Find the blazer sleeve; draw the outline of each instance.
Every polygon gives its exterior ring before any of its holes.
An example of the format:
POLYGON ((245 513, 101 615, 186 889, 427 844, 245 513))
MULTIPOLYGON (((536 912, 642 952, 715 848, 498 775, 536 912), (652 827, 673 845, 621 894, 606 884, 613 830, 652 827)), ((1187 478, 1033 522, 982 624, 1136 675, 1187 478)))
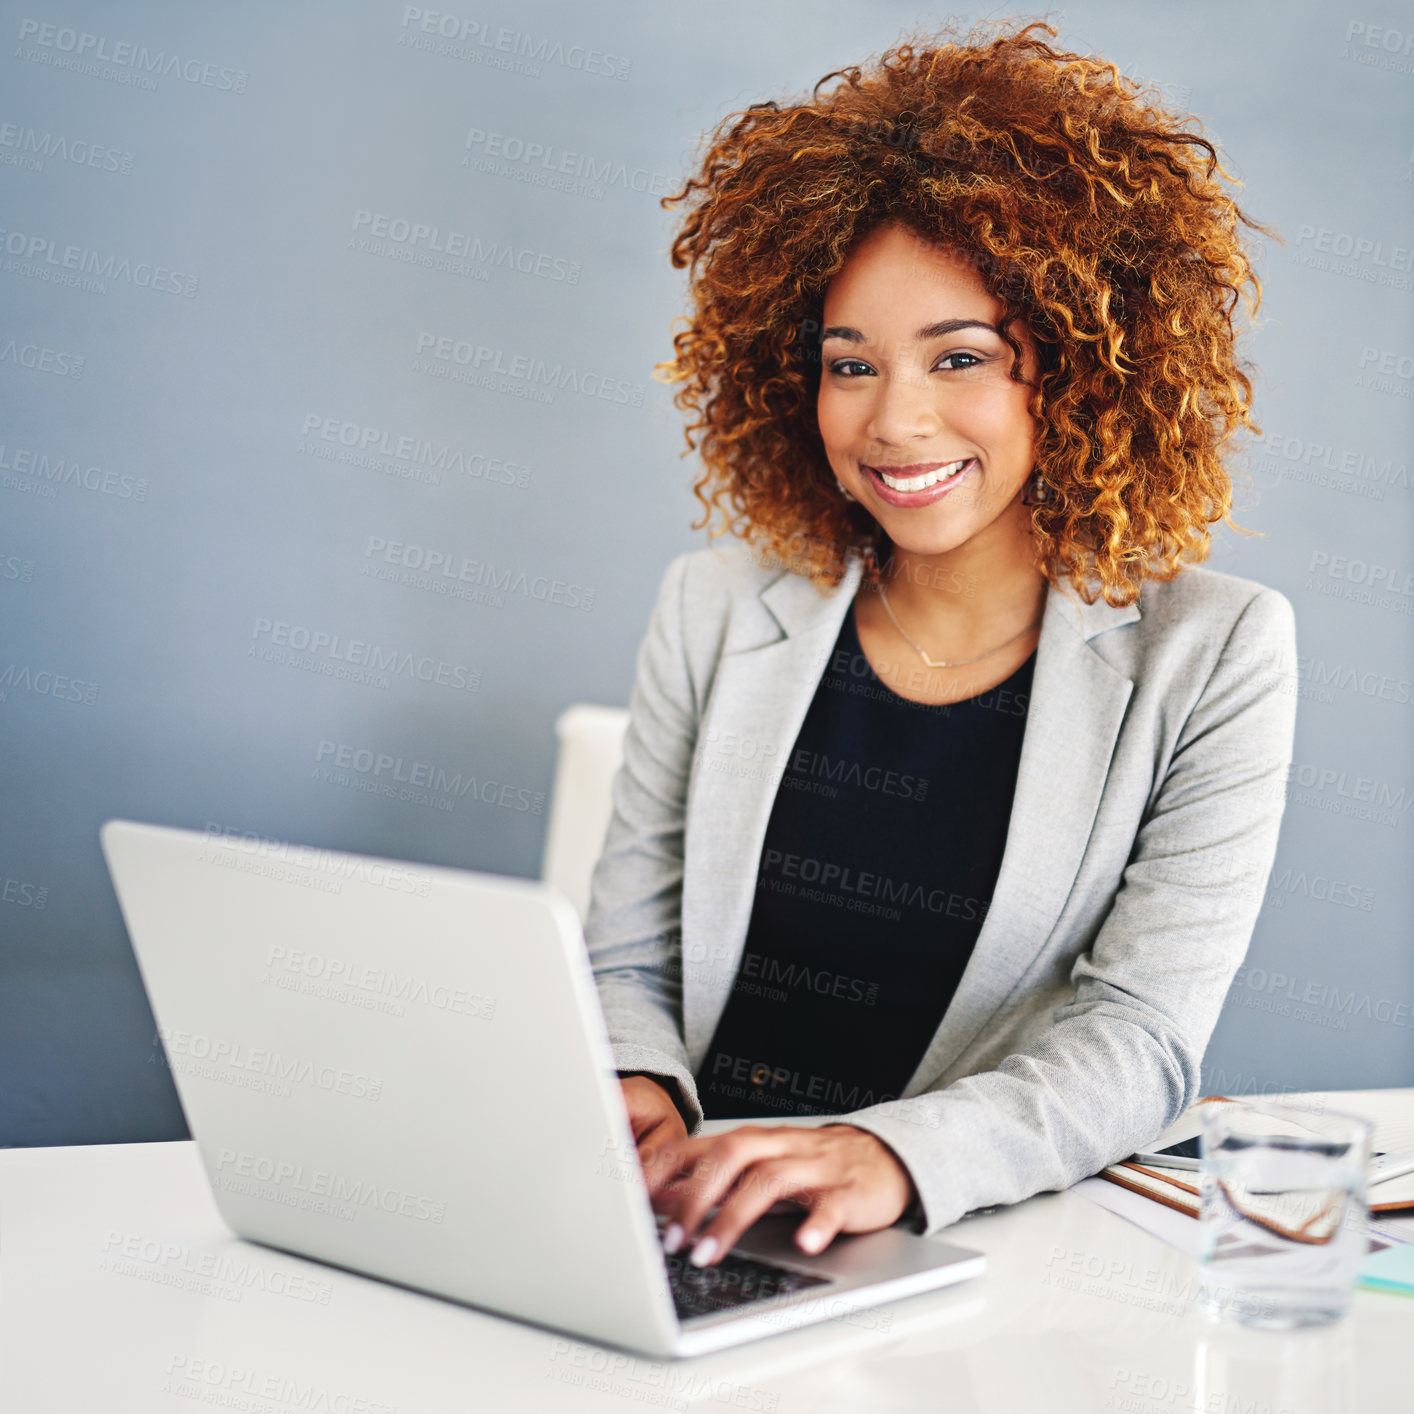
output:
POLYGON ((682 1033, 681 905, 687 792, 698 730, 698 706, 683 647, 683 604, 690 551, 683 553, 666 567, 638 654, 621 766, 612 784, 612 808, 603 848, 592 874, 584 933, 617 1071, 645 1073, 677 1082, 678 1104, 691 1133, 703 1119, 682 1033))
POLYGON ((1200 1063, 1232 979, 1249 945, 1275 856, 1294 739, 1296 641, 1292 606, 1280 592, 1264 587, 1244 608, 1177 739, 1160 791, 1144 818, 1112 904, 1089 950, 1078 957, 1070 974, 1074 997, 1055 1009, 1046 1028, 994 1068, 955 1081, 937 1090, 853 1112, 847 1121, 881 1138, 908 1169, 921 1200, 912 1226, 925 1233, 936 1232, 976 1208, 1015 1202, 1041 1191, 1063 1189, 1132 1152, 1161 1132, 1197 1097, 1200 1063))

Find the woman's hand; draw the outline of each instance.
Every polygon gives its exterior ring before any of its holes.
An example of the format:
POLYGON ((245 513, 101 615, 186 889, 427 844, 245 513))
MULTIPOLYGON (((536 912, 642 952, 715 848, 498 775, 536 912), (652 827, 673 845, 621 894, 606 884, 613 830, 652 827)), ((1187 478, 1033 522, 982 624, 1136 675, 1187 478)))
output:
POLYGON ((917 1194, 907 1170, 884 1143, 870 1133, 845 1123, 816 1127, 746 1125, 712 1137, 685 1138, 658 1146, 643 1162, 652 1205, 670 1220, 664 1231, 664 1249, 670 1253, 697 1237, 690 1258, 697 1266, 715 1262, 730 1249, 746 1229, 780 1200, 789 1200, 811 1210, 794 1237, 805 1253, 817 1254, 841 1231, 855 1233, 877 1230, 896 1222, 917 1194), (720 1201, 721 1208, 699 1237, 698 1228, 707 1212, 720 1201))
POLYGON ((621 1077, 621 1086, 635 1142, 641 1158, 657 1146, 687 1139, 686 1126, 674 1100, 662 1084, 646 1074, 621 1077))

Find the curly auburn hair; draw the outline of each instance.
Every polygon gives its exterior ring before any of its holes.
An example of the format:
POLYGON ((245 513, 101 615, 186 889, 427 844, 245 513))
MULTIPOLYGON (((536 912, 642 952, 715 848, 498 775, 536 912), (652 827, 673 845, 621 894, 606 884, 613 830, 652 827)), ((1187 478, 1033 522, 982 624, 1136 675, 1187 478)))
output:
POLYGON ((1041 360, 1029 407, 1037 420, 1035 465, 1050 495, 1031 511, 1038 567, 1053 584, 1066 577, 1085 603, 1095 602, 1094 577, 1111 605, 1132 603, 1146 578, 1169 580, 1210 553, 1209 522, 1231 519, 1232 487, 1220 454, 1239 425, 1260 434, 1250 415, 1252 385, 1236 360, 1234 312, 1240 301, 1255 316, 1262 296, 1239 224, 1281 238, 1243 213, 1213 176, 1232 181, 1213 145, 1108 62, 1053 48, 1031 31, 1057 32, 1048 23, 977 25, 960 44, 915 31, 870 67, 836 70, 818 81, 808 102, 759 102, 720 121, 697 175, 659 203, 665 208, 696 194, 670 250, 674 268, 688 267, 695 317, 673 337, 675 359, 654 365, 656 381, 682 384, 673 402, 697 416, 684 430, 690 453, 698 430, 705 469, 693 487, 707 525, 715 507, 727 520, 711 537, 731 532, 810 576, 822 592, 841 581, 851 546, 864 553, 866 581, 878 582, 880 528, 872 515, 838 495, 815 415, 824 293, 855 243, 878 226, 895 221, 938 250, 960 253, 1005 308, 1001 331, 1014 356, 1010 377, 1019 382, 1020 346, 1006 330, 1019 319, 1031 330, 1041 360))

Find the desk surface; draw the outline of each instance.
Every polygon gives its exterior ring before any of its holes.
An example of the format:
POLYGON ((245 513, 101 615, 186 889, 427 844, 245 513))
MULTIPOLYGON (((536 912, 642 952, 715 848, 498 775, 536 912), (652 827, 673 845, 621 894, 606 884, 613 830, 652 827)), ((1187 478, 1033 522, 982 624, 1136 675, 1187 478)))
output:
POLYGON ((431 1414, 435 1411, 743 1410, 777 1414, 858 1414, 862 1411, 1181 1414, 1185 1411, 1339 1414, 1409 1408, 1414 1298, 1357 1290, 1351 1317, 1332 1329, 1287 1336, 1215 1327, 1192 1308, 1196 1263, 1075 1193, 1045 1195, 950 1228, 946 1237, 988 1253, 989 1271, 975 1281, 692 1361, 662 1362, 633 1357, 243 1242, 223 1227, 192 1142, 0 1151, 0 1406, 27 1414, 230 1409, 281 1414, 431 1414))

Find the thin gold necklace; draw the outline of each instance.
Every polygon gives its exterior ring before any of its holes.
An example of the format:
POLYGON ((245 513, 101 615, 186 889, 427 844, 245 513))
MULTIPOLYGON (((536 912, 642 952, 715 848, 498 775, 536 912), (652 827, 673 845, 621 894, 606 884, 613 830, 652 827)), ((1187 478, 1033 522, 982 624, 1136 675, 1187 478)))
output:
POLYGON ((1040 617, 1001 644, 971 659, 950 661, 933 660, 924 650, 903 628, 897 619, 888 600, 884 586, 880 582, 879 593, 885 609, 895 627, 904 638, 918 653, 928 667, 933 669, 948 668, 970 665, 995 654, 1029 632, 1042 622, 1040 617))

